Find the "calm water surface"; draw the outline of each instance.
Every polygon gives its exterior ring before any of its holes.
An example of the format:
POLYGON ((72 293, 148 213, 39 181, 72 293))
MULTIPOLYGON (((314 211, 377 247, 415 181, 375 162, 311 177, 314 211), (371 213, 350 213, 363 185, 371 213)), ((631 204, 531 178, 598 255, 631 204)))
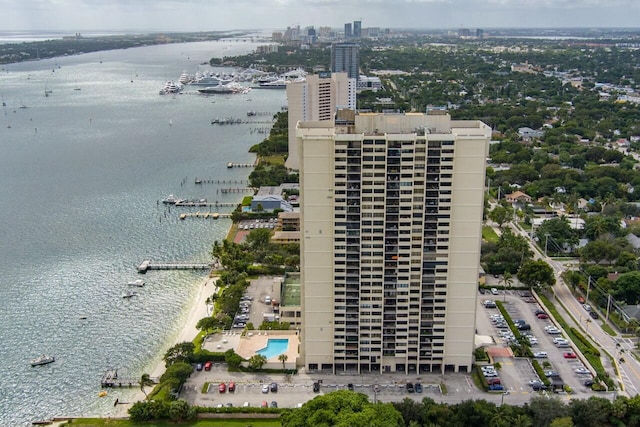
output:
POLYGON ((179 208, 167 209, 159 200, 170 194, 185 198, 206 198, 210 201, 237 202, 243 195, 218 193, 221 188, 240 187, 244 184, 195 185, 195 177, 246 181, 249 169, 226 169, 227 161, 250 163, 255 158, 247 149, 265 137, 255 130, 267 124, 211 126, 212 118, 237 117, 247 120, 247 110, 276 113, 287 102, 283 91, 252 91, 246 95, 204 96, 191 92, 175 96, 157 95, 166 80, 176 80, 183 71, 209 70, 209 65, 199 65, 212 57, 244 53, 256 47, 250 43, 231 41, 157 46, 6 65, 0 73, 0 97, 6 106, 0 108, 0 349, 0 426, 17 426, 53 416, 111 415, 115 398, 126 402, 132 391, 110 389, 108 398, 99 398, 101 374, 111 366, 136 376, 149 372, 176 338, 204 274, 195 272, 151 272, 144 276, 146 287, 137 289, 139 296, 127 300, 121 297, 127 282, 139 278, 135 267, 144 257, 164 261, 209 261, 212 241, 224 238, 230 220, 178 219, 179 208), (55 364, 32 368, 28 360, 44 353, 57 356, 55 364))

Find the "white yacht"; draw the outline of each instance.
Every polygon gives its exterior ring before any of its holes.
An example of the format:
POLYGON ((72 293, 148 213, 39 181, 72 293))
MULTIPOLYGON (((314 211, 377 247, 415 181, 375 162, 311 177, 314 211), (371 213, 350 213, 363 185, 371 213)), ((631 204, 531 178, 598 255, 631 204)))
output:
POLYGON ((182 88, 182 86, 178 84, 177 84, 173 81, 167 81, 164 87, 159 92, 159 94, 163 95, 168 94, 175 94, 180 92, 182 88))

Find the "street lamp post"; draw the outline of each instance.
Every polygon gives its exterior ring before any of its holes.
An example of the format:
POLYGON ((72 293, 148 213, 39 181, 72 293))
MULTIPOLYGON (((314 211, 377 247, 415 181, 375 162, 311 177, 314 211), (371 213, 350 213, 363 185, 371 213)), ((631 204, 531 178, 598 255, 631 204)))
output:
POLYGON ((546 258, 547 256, 547 251, 548 245, 549 233, 545 233, 545 248, 544 253, 546 258))
POLYGON ((502 393, 501 398, 501 402, 500 406, 502 406, 504 403, 504 397, 510 392, 506 391, 502 393))

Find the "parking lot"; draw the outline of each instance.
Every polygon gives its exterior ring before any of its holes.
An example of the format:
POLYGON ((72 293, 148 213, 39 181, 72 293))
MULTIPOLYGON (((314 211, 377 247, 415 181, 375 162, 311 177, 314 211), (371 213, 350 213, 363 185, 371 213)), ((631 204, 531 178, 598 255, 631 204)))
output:
POLYGON ((276 286, 274 284, 274 280, 281 280, 277 277, 267 276, 261 277, 251 281, 250 285, 247 289, 241 302, 233 322, 234 329, 239 330, 243 329, 249 322, 253 323, 255 328, 258 328, 262 323, 264 319, 264 314, 273 314, 273 307, 270 303, 266 303, 267 297, 271 300, 275 299, 276 286))
MULTIPOLYGON (((532 343, 531 350, 537 355, 536 359, 548 374, 550 381, 557 381, 559 388, 564 383, 571 387, 575 394, 590 393, 590 387, 584 385, 586 380, 591 380, 592 376, 572 347, 570 342, 566 347, 560 347, 553 342, 554 338, 566 338, 561 330, 554 330, 555 326, 534 299, 527 295, 522 296, 517 292, 509 292, 505 295, 502 290, 499 295, 487 294, 478 295, 481 306, 477 324, 479 329, 478 333, 492 335, 497 344, 505 347, 515 341, 515 337, 502 317, 498 309, 484 302, 489 299, 503 301, 506 310, 515 324, 519 325, 521 335, 526 335, 532 343)), ((529 382, 540 381, 528 358, 496 358, 495 362, 500 362, 502 368, 499 373, 502 385, 509 391, 534 391, 529 382)))

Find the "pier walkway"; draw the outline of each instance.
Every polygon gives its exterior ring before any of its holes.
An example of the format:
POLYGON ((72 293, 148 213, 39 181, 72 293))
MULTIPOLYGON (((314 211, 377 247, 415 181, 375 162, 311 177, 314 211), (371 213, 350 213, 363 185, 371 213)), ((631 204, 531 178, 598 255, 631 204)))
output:
POLYGON ((218 202, 192 202, 186 201, 184 202, 178 202, 174 204, 174 206, 181 207, 236 207, 240 203, 218 202))
POLYGON ((195 212, 193 213, 184 213, 180 214, 179 219, 183 220, 187 218, 206 218, 210 219, 227 218, 231 218, 231 214, 223 214, 216 212, 195 212))
MULTIPOLYGON (((122 387, 139 387, 141 378, 135 378, 128 376, 122 376, 118 375, 117 369, 108 369, 103 375, 101 381, 101 387, 105 388, 122 387)), ((150 378, 150 380, 157 384, 158 382, 158 378, 150 378)))
POLYGON ((210 269, 214 266, 210 263, 182 263, 176 262, 162 263, 158 263, 154 262, 150 259, 145 259, 138 265, 137 269, 139 273, 143 274, 150 270, 203 270, 210 269))

